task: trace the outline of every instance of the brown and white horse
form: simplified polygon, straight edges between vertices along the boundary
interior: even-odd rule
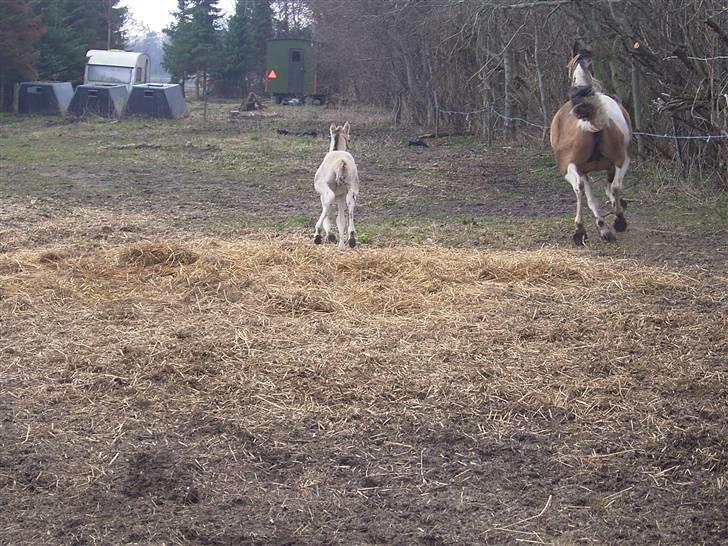
[[[625,202],[622,198],[624,177],[630,164],[628,149],[631,138],[631,123],[629,115],[618,101],[594,89],[597,83],[592,74],[592,53],[582,49],[569,63],[571,81],[570,100],[561,107],[552,120],[550,137],[558,168],[573,188],[576,195],[577,205],[573,239],[575,244],[584,246],[587,236],[582,217],[582,190],[586,195],[588,205],[595,217],[601,238],[606,241],[616,240],[613,228],[606,223],[600,210],[600,204],[593,195],[589,173],[606,170],[607,176],[606,193],[612,205],[615,216],[614,230],[621,233],[627,229],[627,223],[624,217]]]
[[[345,247],[345,230],[348,231],[348,245],[353,248],[356,244],[356,230],[354,224],[354,212],[359,190],[359,181],[357,167],[353,157],[347,150],[350,137],[350,125],[347,121],[343,126],[339,127],[332,123],[330,127],[330,134],[331,138],[329,151],[324,158],[315,175],[314,182],[314,188],[320,195],[322,207],[322,213],[316,224],[314,238],[315,244],[323,243],[322,229],[325,233],[326,239],[333,242],[335,238],[330,232],[328,213],[331,207],[336,203],[338,208],[337,223],[339,233],[338,250],[343,251]],[[347,211],[348,213],[348,230],[347,228]]]

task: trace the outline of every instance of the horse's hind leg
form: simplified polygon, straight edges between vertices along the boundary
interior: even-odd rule
[[[611,188],[611,186],[614,180],[616,172],[616,167],[613,166],[607,170],[607,177],[606,181],[605,192],[613,208],[615,204],[615,198]],[[620,198],[620,203],[624,211],[627,207],[627,203],[624,198]]]
[[[606,195],[610,202],[614,208],[615,199],[611,189],[611,185],[614,179],[615,174],[617,169],[613,166],[606,170],[607,176],[605,191]]]
[[[603,216],[600,211],[600,203],[594,196],[592,192],[591,183],[588,177],[584,176],[583,175],[582,180],[589,207],[596,218],[596,223],[600,233],[602,240],[610,242],[617,240],[611,228],[604,220]]]
[[[567,172],[565,176],[566,180],[571,184],[576,196],[576,205],[575,230],[573,236],[574,245],[581,246],[585,245],[587,238],[587,234],[583,224],[582,203],[582,192],[583,186],[581,182],[581,178],[574,164],[570,163],[567,168]]]
[[[323,229],[327,238],[331,237],[330,230],[330,225],[328,217],[329,208],[333,205],[335,198],[334,193],[330,191],[326,191],[321,195],[322,211],[320,217],[315,226],[315,235],[314,240],[315,244],[320,244],[323,242],[321,230]]]
[[[615,173],[611,182],[610,187],[613,198],[612,202],[615,215],[614,228],[617,232],[624,232],[627,228],[627,222],[624,217],[624,211],[626,207],[626,203],[622,197],[623,193],[623,181],[630,164],[630,158],[626,156],[622,166],[615,166]]]
[[[348,242],[350,247],[353,248],[356,246],[356,230],[354,224],[354,212],[356,203],[357,195],[354,191],[349,191],[346,198],[346,201],[348,209],[348,231],[349,237]]]
[[[347,220],[346,217],[346,205],[345,198],[341,198],[337,199],[338,212],[337,213],[337,224],[339,235],[338,250],[343,253],[345,246],[345,233]]]

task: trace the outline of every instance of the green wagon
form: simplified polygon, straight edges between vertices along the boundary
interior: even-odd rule
[[[268,41],[267,46],[266,83],[268,92],[275,103],[280,103],[284,100],[296,98],[305,100],[305,102],[322,104],[326,97],[318,92],[318,86],[315,55],[317,47],[311,42],[306,40],[290,39],[274,39]]]

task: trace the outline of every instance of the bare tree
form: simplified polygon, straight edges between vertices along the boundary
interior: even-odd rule
[[[619,97],[629,110],[637,131],[655,134],[728,136],[728,26],[728,11],[723,0],[550,0],[534,1],[476,0],[308,0],[318,40],[323,43],[325,71],[341,96],[389,107],[397,121],[433,126],[439,121],[457,131],[480,131],[490,135],[492,126],[507,127],[506,134],[513,136],[517,128],[526,127],[522,119],[544,128],[565,98],[568,85],[565,67],[575,42],[594,51],[596,69],[606,91]],[[728,140],[664,139],[639,135],[640,154],[654,153],[674,159],[710,166],[728,183]],[[518,133],[545,136],[544,129],[531,128]]]

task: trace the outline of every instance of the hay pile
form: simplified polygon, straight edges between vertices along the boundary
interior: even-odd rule
[[[632,503],[642,502],[656,479],[676,495],[694,496],[725,478],[726,467],[718,464],[727,441],[718,433],[726,423],[725,365],[717,362],[726,349],[726,280],[705,288],[697,280],[631,262],[596,258],[577,251],[493,252],[426,247],[338,252],[297,238],[278,240],[204,240],[123,245],[82,253],[63,248],[0,255],[0,305],[5,386],[13,390],[14,430],[42,463],[41,477],[0,483],[15,493],[16,503],[37,498],[28,488],[93,500],[139,496],[143,505],[166,515],[154,523],[109,521],[110,506],[97,512],[114,528],[131,528],[146,541],[190,540],[178,530],[184,519],[199,537],[225,539],[225,516],[213,523],[196,512],[198,502],[223,515],[241,495],[252,503],[234,517],[244,522],[252,542],[279,539],[281,530],[304,541],[384,542],[424,536],[414,527],[368,525],[400,510],[449,514],[437,535],[452,540],[485,535],[497,540],[557,538],[545,522],[562,531],[581,517],[567,506],[584,502],[613,523],[634,515]],[[454,507],[463,495],[492,511],[462,523]],[[284,499],[293,511],[272,528],[265,523]],[[559,509],[515,525],[547,504]],[[700,451],[680,443],[685,434],[699,438]],[[525,500],[521,493],[529,482],[541,493]],[[102,520],[85,522],[86,537],[96,531]],[[581,538],[605,535],[597,523]],[[152,470],[164,475],[154,487],[147,480]],[[677,472],[669,467],[691,470],[691,485]],[[20,468],[29,457],[18,453],[13,464]],[[57,527],[55,538],[68,537],[68,529]],[[41,506],[36,510],[57,514],[60,509]],[[150,463],[143,480],[137,468]]]
[[[172,304],[179,295],[185,299],[195,296],[223,305],[230,297],[252,300],[264,310],[271,298],[314,301],[320,297],[330,302],[324,308],[349,313],[367,311],[377,316],[388,315],[406,316],[425,309],[427,314],[455,314],[496,291],[502,292],[508,288],[538,293],[565,292],[613,293],[674,288],[685,285],[686,280],[675,274],[651,268],[641,268],[628,261],[600,260],[584,257],[577,252],[553,249],[531,252],[482,252],[431,247],[360,251],[340,255],[329,248],[321,252],[304,240],[223,242],[214,240],[203,240],[188,244],[172,242],[134,244],[86,254],[61,249],[44,251],[38,254],[21,252],[0,257],[0,271],[23,273],[10,279],[5,297],[11,296],[14,288],[24,294],[33,290],[33,283],[44,285],[59,282],[77,284],[77,298],[123,299],[135,294],[158,298],[163,295]],[[316,311],[304,305],[300,308],[293,304],[292,311]]]

